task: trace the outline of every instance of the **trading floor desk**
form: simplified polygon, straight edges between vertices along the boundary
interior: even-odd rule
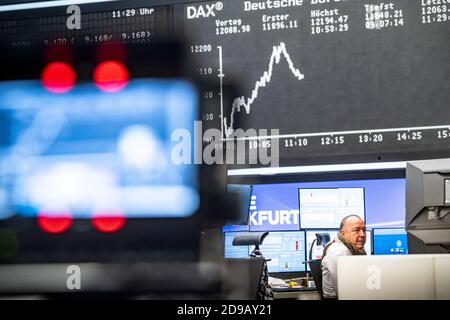
[[[285,299],[308,300],[320,300],[320,296],[315,287],[288,288],[280,288],[274,287],[273,290],[275,299]]]

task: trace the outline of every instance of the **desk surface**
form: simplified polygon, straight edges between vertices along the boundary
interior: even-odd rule
[[[272,288],[274,292],[302,292],[317,291],[315,287],[300,287],[296,288],[286,287],[274,287]]]
[[[274,298],[277,299],[286,299],[307,300],[320,300],[320,296],[316,289],[317,288],[311,287],[313,288],[273,288],[274,294]]]

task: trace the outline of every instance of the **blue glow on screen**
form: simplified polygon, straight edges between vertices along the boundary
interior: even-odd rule
[[[249,258],[249,246],[233,246],[232,242],[235,236],[240,234],[240,232],[233,232],[229,231],[231,232],[224,232],[223,237],[224,235],[224,258]]]
[[[13,81],[0,83],[0,219],[15,215],[34,216],[43,212],[50,214],[69,213],[76,218],[87,218],[94,214],[108,214],[120,213],[130,218],[185,217],[192,215],[199,208],[199,196],[197,186],[197,170],[194,164],[175,164],[172,158],[172,150],[179,141],[172,141],[171,136],[175,129],[184,129],[193,134],[198,107],[197,91],[190,83],[179,80],[142,79],[130,81],[124,89],[115,93],[103,93],[94,84],[79,84],[66,94],[53,94],[45,90],[38,81]]]
[[[407,233],[405,229],[397,229],[373,229],[373,236],[374,240],[373,245],[375,255],[407,254],[408,251]]]
[[[236,232],[245,231],[245,232],[249,231],[248,225],[225,225],[224,227],[223,225],[222,231],[223,233],[228,232]]]

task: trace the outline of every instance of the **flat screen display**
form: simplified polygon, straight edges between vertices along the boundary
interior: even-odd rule
[[[0,220],[16,215],[28,217],[43,216],[69,216],[73,218],[90,218],[94,216],[123,216],[129,218],[179,218],[192,216],[200,206],[196,166],[184,160],[182,152],[191,153],[193,146],[192,140],[182,151],[178,137],[182,135],[192,137],[198,106],[197,89],[185,80],[136,79],[128,81],[120,90],[105,90],[93,83],[80,83],[63,92],[55,92],[36,80],[5,81],[0,83]]]
[[[269,260],[267,263],[269,273],[296,272],[300,272],[305,271],[306,250],[305,249],[305,231],[287,231],[285,232],[270,232],[268,236],[264,240],[263,244],[260,246],[260,250],[264,257]],[[250,253],[253,251],[254,247],[250,247]]]
[[[340,222],[345,216],[352,215],[356,215],[365,220],[364,188],[334,188],[304,189],[300,188],[299,192],[300,218],[300,225],[302,229],[339,228]]]
[[[224,258],[249,258],[249,246],[233,246],[232,242],[233,242],[234,237],[240,233],[239,231],[227,231],[229,232],[224,232]]]
[[[382,228],[378,229],[373,229],[373,242],[374,254],[377,255],[406,254],[408,253],[407,231],[403,228]]]

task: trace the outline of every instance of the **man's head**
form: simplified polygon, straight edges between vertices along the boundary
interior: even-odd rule
[[[358,216],[354,215],[350,215],[343,218],[340,225],[340,233],[346,241],[354,246],[359,249],[363,249],[366,241],[366,228],[364,220]]]

